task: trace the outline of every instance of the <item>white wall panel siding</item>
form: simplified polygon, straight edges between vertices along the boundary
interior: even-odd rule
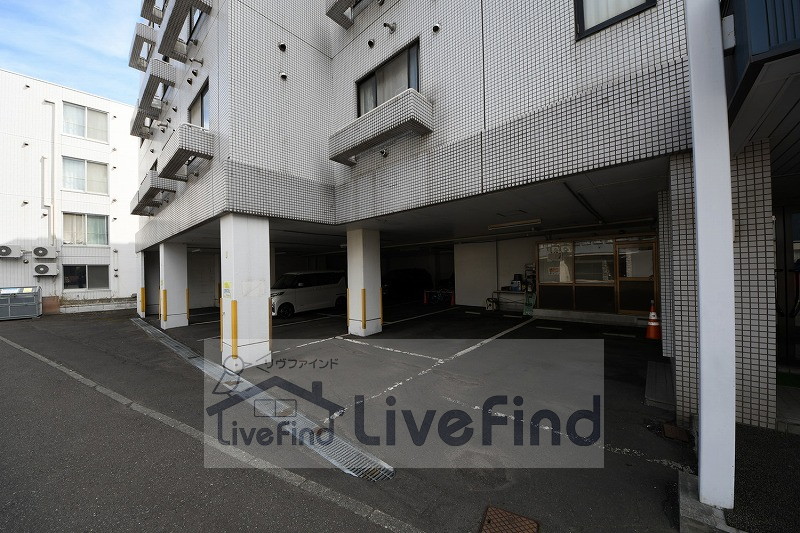
[[[487,298],[492,297],[492,291],[497,290],[497,247],[495,242],[482,243],[456,244],[454,250],[455,289],[457,305],[480,306],[485,306]]]
[[[62,296],[63,277],[34,277],[32,271],[35,262],[30,251],[36,246],[53,245],[59,250],[59,258],[53,261],[63,273],[63,264],[108,264],[111,270],[109,289],[100,291],[68,290],[66,297],[86,300],[129,297],[137,290],[139,270],[134,251],[134,239],[140,220],[127,212],[128,201],[137,187],[137,140],[130,137],[128,127],[133,109],[127,105],[32,78],[0,70],[0,92],[5,96],[0,111],[0,156],[4,162],[0,175],[0,244],[18,244],[26,251],[23,260],[0,260],[0,286],[42,285],[44,296]],[[105,215],[109,217],[109,245],[104,247],[84,246],[62,246],[63,212]],[[108,164],[109,194],[93,194],[63,190],[62,160],[65,156]],[[63,102],[68,102],[108,113],[108,142],[100,142],[63,133]]]

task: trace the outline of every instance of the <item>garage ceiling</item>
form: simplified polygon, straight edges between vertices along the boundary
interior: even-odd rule
[[[495,240],[527,233],[535,235],[577,226],[596,226],[600,219],[604,224],[598,227],[598,231],[604,231],[603,225],[614,229],[614,224],[632,221],[654,221],[657,216],[657,192],[667,188],[668,158],[658,158],[526,186],[390,215],[344,226],[333,226],[278,219],[271,219],[270,239],[278,252],[318,254],[343,251],[347,228],[367,228],[381,230],[383,246],[396,246],[443,241],[474,239]],[[182,234],[172,240],[186,243],[194,249],[219,249],[219,221],[213,221]],[[528,224],[497,230],[489,230],[490,225],[516,223],[539,218],[540,224]]]

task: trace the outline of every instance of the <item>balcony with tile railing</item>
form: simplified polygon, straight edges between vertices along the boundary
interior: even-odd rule
[[[160,116],[162,105],[160,99],[155,97],[160,84],[170,87],[175,86],[177,76],[175,67],[157,58],[150,58],[140,89],[140,94],[131,124],[130,135],[146,138],[151,135],[150,127],[145,126],[145,118],[156,119]]]
[[[158,172],[150,170],[146,173],[138,191],[134,196],[131,202],[131,214],[147,216],[154,213],[154,210],[162,205],[165,193],[175,193],[176,189],[174,180],[166,179],[160,176]]]
[[[414,89],[408,89],[368,112],[329,137],[329,159],[350,166],[356,165],[354,156],[394,138],[410,133],[424,135],[433,131],[433,106],[424,96]]]
[[[170,0],[165,9],[157,46],[158,53],[184,63],[187,61],[187,43],[179,38],[192,8],[195,8],[206,14],[210,14],[212,7],[212,0]]]
[[[130,52],[129,63],[130,67],[146,72],[148,65],[148,61],[142,54],[145,44],[149,44],[151,47],[154,46],[157,38],[157,32],[155,28],[141,23],[137,23],[135,32]]]
[[[140,16],[145,19],[156,24],[161,24],[163,17],[163,11],[155,5],[155,0],[143,0],[141,9]]]
[[[161,177],[169,179],[187,179],[177,173],[183,168],[191,158],[213,159],[214,137],[209,130],[193,124],[183,123],[178,126],[167,141],[158,162]]]

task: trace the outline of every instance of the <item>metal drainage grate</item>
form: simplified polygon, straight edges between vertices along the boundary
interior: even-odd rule
[[[535,520],[492,506],[488,506],[485,513],[480,533],[539,533],[539,524]]]
[[[279,413],[289,407],[280,400],[263,391],[240,376],[232,374],[220,365],[207,360],[159,329],[138,318],[133,318],[132,322],[142,329],[151,337],[160,342],[220,384],[231,390],[239,388],[234,393],[247,401],[267,417],[280,422],[263,409],[263,402],[255,403],[254,396],[274,401],[276,406],[275,412]],[[324,445],[317,443],[304,445],[347,474],[373,481],[387,480],[394,477],[395,471],[393,467],[371,454],[360,449],[334,432],[331,442]],[[320,425],[298,411],[294,419],[296,424],[292,431],[296,438],[303,429],[309,429],[316,433]]]

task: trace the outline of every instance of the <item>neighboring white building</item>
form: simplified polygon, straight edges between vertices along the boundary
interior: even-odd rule
[[[129,212],[129,201],[136,189],[138,142],[129,136],[129,125],[133,110],[131,106],[22,75],[0,70],[0,156],[4,162],[0,176],[0,246],[7,247],[8,254],[0,259],[0,287],[41,286],[45,312],[69,312],[130,307],[140,284],[140,271],[134,249],[134,237],[140,221]],[[45,265],[47,272],[35,273],[36,265]]]

